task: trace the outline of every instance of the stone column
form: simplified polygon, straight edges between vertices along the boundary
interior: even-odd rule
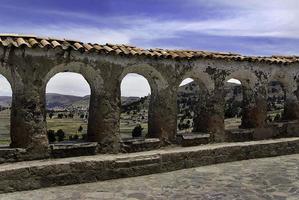
[[[224,91],[222,87],[218,87],[213,91],[209,93],[206,93],[205,98],[202,98],[202,102],[199,102],[200,108],[198,109],[194,119],[194,132],[202,132],[211,134],[211,139],[216,142],[222,142],[225,140],[224,123]]]
[[[243,98],[242,107],[242,122],[240,128],[255,128],[262,127],[264,126],[266,122],[267,112],[267,106],[266,91],[265,87],[260,87],[252,89],[248,87],[243,86],[242,89]]]
[[[148,123],[148,137],[153,138],[159,138],[165,144],[169,143],[174,142],[175,138],[177,121],[176,111],[177,107],[176,101],[177,97],[175,91],[167,88],[156,93],[155,90],[151,96],[149,108]]]
[[[106,87],[102,90],[96,90],[91,87],[91,93],[89,111],[88,127],[88,131],[87,135],[88,141],[98,142],[100,146],[100,151],[104,153],[117,153],[120,148],[119,122],[120,114],[120,90],[118,86],[111,81],[110,87]]]
[[[37,87],[38,83],[33,84],[28,83],[21,89],[15,90],[12,98],[11,117],[11,124],[10,128],[11,136],[11,147],[16,148],[26,148],[30,152],[38,157],[44,157],[48,155],[48,142],[46,130],[45,109],[45,93],[43,93],[43,90]]]
[[[286,88],[285,89],[285,100],[283,116],[282,115],[283,120],[295,120],[299,119],[299,103],[297,97],[293,91],[292,89]]]

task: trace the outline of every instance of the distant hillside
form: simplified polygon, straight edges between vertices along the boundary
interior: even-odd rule
[[[88,109],[90,99],[89,95],[83,97],[70,95],[66,95],[53,93],[47,93],[46,96],[47,104],[46,102],[47,109],[80,109],[84,110]],[[194,82],[189,83],[180,87],[178,91],[178,102],[182,110],[190,109],[190,105],[193,105],[198,99],[201,92],[200,90]],[[236,103],[239,106],[242,99],[242,90],[241,85],[233,83],[226,83],[225,88],[225,98],[228,106],[232,107],[236,107]],[[273,82],[273,84],[269,87],[268,104],[268,109],[273,111],[273,108],[280,108],[283,102],[283,94],[282,90],[280,86],[277,82]],[[149,102],[149,98],[131,97],[121,97],[121,102],[124,107],[126,107],[125,110],[132,108],[141,107],[147,106]],[[0,106],[5,107],[10,107],[11,103],[11,97],[7,96],[0,96]]]
[[[46,107],[49,109],[58,109],[65,108],[65,107],[70,105],[82,99],[82,97],[70,95],[65,95],[53,93],[47,93],[46,96]]]
[[[0,96],[0,106],[3,107],[10,107],[11,106],[11,102],[12,98],[11,96]]]

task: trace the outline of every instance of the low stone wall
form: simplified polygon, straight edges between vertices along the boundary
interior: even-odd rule
[[[204,144],[208,144],[211,140],[210,139],[210,134],[198,133],[188,133],[184,134],[178,134],[176,137],[177,143],[183,147],[196,146]]]
[[[157,149],[161,147],[161,143],[160,139],[156,138],[129,138],[127,139],[123,139],[121,143],[121,152],[124,153],[131,153],[136,152],[147,151]]]
[[[51,154],[50,154],[52,158],[60,158],[71,157],[82,156],[93,155],[97,154],[97,150],[98,144],[95,142],[82,142],[78,143],[72,142],[74,143],[66,143],[50,144],[49,146]]]
[[[142,152],[137,153],[110,155],[100,155],[70,158],[36,161],[30,161],[6,164],[0,164],[0,191],[1,193],[55,186],[100,181],[104,180],[158,173],[219,163],[249,159],[292,154],[299,153],[299,138],[284,138],[282,139],[246,142],[214,144],[183,148],[179,147]]]

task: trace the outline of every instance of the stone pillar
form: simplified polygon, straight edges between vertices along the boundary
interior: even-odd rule
[[[199,132],[210,133],[211,135],[211,139],[216,142],[222,142],[225,140],[224,121],[224,90],[221,88],[223,87],[219,87],[210,93],[205,95],[205,99],[203,97],[201,102],[199,102],[200,107],[197,111],[195,115],[194,122],[194,132]]]
[[[177,126],[176,128],[177,122],[177,117],[176,113],[177,105],[176,101],[177,97],[175,91],[167,88],[157,92],[154,91],[151,96],[149,108],[148,123],[148,137],[153,138],[159,138],[165,144],[167,144],[175,141],[175,137]]]
[[[285,93],[285,99],[284,110],[282,118],[284,120],[298,120],[299,118],[299,103],[297,97],[294,93],[293,90],[286,88]]]
[[[33,84],[27,83],[23,89],[15,90],[12,98],[11,117],[11,124],[10,128],[11,136],[11,147],[16,148],[26,148],[28,152],[34,154],[38,157],[44,157],[48,155],[48,142],[46,130],[45,109],[45,94],[42,89],[36,88]]]
[[[253,89],[246,87],[243,86],[242,89],[243,98],[242,107],[242,122],[240,128],[257,128],[262,127],[265,125],[267,116],[267,106],[266,91],[265,87],[260,87]]]
[[[120,91],[119,87],[111,82],[110,87],[106,87],[102,90],[96,90],[91,88],[91,93],[89,111],[88,127],[88,131],[87,135],[88,141],[98,142],[100,146],[99,150],[103,153],[116,153],[120,150],[120,146],[119,142],[120,142],[119,128],[120,108]]]

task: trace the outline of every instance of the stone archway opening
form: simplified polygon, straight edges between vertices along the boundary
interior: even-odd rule
[[[3,145],[9,145],[11,141],[10,132],[10,118],[11,110],[12,94],[12,90],[11,86],[9,82],[4,76],[0,74],[0,144]]]
[[[225,93],[224,119],[225,127],[226,130],[239,129],[241,125],[242,121],[242,117],[243,97],[243,90],[242,86],[241,81],[235,78],[231,78],[226,82],[224,87]]]
[[[200,106],[199,104],[201,103],[200,98],[204,96],[203,91],[194,79],[190,78],[187,78],[183,80],[179,86],[177,93],[177,133],[179,134],[183,134],[188,133],[197,132],[195,126],[195,117],[200,114],[200,109],[199,111]]]
[[[286,99],[286,92],[284,88],[282,83],[279,81],[273,80],[268,83],[267,92],[268,92],[267,101],[267,120],[266,118],[267,123],[278,122],[280,122],[285,121],[284,112],[285,105]]]
[[[65,141],[66,142],[72,141],[73,142],[85,141],[87,137],[87,128],[89,112],[90,96],[91,91],[90,86],[86,80],[81,74],[72,72],[61,72],[54,75],[48,82],[46,88],[46,112],[47,130],[48,138],[50,143],[61,142]]]
[[[145,138],[148,133],[148,117],[150,106],[151,91],[151,87],[147,79],[143,76],[137,73],[129,73],[121,80],[121,105],[120,128],[120,134],[122,139],[139,138]]]

